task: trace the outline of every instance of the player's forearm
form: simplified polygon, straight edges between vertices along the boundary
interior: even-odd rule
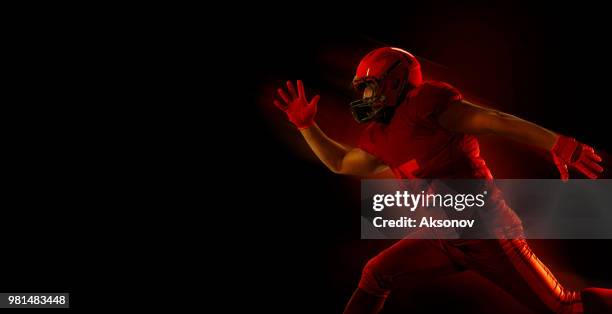
[[[310,127],[299,130],[310,147],[319,159],[333,172],[341,172],[343,158],[351,148],[336,142],[330,138],[315,124]]]
[[[557,134],[538,125],[511,115],[500,112],[494,112],[495,117],[491,122],[489,128],[490,132],[495,134],[504,136],[516,141],[535,146],[547,150],[551,150],[558,136]]]

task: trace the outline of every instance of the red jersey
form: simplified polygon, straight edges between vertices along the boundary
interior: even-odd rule
[[[479,145],[477,140],[474,136],[446,130],[440,126],[437,120],[438,115],[448,107],[462,99],[461,94],[454,88],[446,83],[436,82],[425,82],[414,89],[408,94],[404,102],[397,108],[391,121],[387,124],[373,122],[364,130],[359,141],[358,147],[381,160],[390,167],[398,178],[435,178],[492,179],[492,175],[480,155]]]

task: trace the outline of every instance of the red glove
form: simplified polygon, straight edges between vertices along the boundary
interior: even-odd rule
[[[287,88],[289,95],[280,87],[277,91],[285,104],[281,104],[278,100],[274,100],[274,104],[280,109],[284,111],[287,115],[289,120],[299,129],[304,129],[313,125],[315,116],[317,111],[317,104],[320,98],[319,94],[313,97],[310,102],[307,101],[302,80],[297,80],[297,94],[291,81],[287,81]]]
[[[561,175],[561,179],[565,181],[569,179],[568,165],[572,168],[580,172],[590,179],[596,179],[604,169],[597,163],[602,161],[601,157],[596,154],[590,146],[578,142],[573,138],[559,135],[551,151],[552,152],[553,160]]]

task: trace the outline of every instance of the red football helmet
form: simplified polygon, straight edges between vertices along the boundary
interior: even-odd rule
[[[422,83],[422,78],[420,68],[420,64],[414,56],[402,49],[391,47],[383,47],[374,50],[367,54],[361,61],[358,66],[355,77],[353,80],[353,86],[358,92],[363,93],[366,88],[370,87],[370,95],[361,99],[351,102],[351,110],[356,120],[360,123],[366,122],[373,119],[384,120],[388,119],[389,115],[404,99],[408,91]]]

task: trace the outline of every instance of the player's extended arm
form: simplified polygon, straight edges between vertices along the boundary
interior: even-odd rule
[[[568,166],[574,168],[593,180],[604,170],[598,163],[601,159],[592,148],[573,139],[553,132],[535,124],[505,113],[473,104],[466,101],[460,101],[440,114],[438,120],[441,126],[451,131],[472,134],[493,134],[505,136],[516,141],[536,146],[551,152],[555,163],[561,174],[561,178],[565,180],[569,178]]]
[[[278,89],[278,93],[283,103],[277,100],[273,101],[276,106],[287,114],[289,120],[298,128],[310,147],[320,160],[334,173],[354,175],[369,175],[386,169],[386,165],[373,156],[362,150],[338,143],[330,138],[318,127],[314,121],[317,109],[317,105],[320,98],[318,95],[312,98],[310,102],[307,101],[302,81],[297,80],[297,93],[291,81],[287,81],[287,92],[280,88]]]

